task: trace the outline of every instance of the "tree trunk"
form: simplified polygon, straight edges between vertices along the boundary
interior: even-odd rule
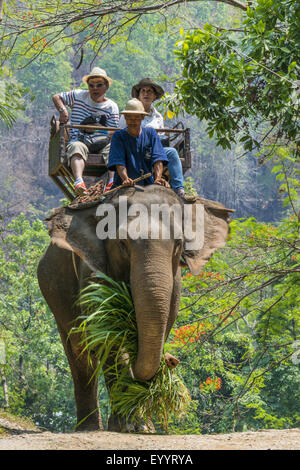
[[[25,385],[23,386],[27,386],[27,384],[26,379],[24,375],[23,366],[24,360],[22,355],[20,355],[19,358],[19,380]]]
[[[5,0],[0,0],[0,22],[2,21],[3,13],[3,1]]]
[[[3,388],[4,396],[4,408],[8,408],[9,406],[9,400],[7,383],[5,374],[4,367],[0,367],[0,371],[1,383]]]

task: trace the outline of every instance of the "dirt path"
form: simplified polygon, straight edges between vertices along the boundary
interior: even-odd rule
[[[256,432],[247,432],[227,434],[205,435],[154,435],[124,434],[108,432],[72,433],[58,434],[47,432],[32,431],[23,429],[19,426],[10,427],[0,419],[0,424],[8,433],[0,435],[0,450],[257,450],[279,449],[292,450],[300,450],[300,429],[278,430],[263,430]]]

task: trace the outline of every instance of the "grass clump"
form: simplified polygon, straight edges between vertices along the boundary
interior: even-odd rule
[[[0,408],[0,421],[1,419],[5,421],[6,421],[12,425],[16,425],[21,428],[25,430],[32,431],[39,431],[39,429],[34,423],[32,419],[33,418],[19,416],[14,414],[13,413],[6,410],[7,409]],[[6,428],[5,430],[5,425],[1,426],[0,427],[0,433],[4,431],[7,432]]]
[[[118,283],[102,273],[97,273],[95,282],[90,283],[81,293],[77,302],[85,313],[79,317],[80,323],[78,327],[73,328],[71,332],[82,333],[83,350],[87,351],[90,363],[97,358],[97,367],[92,377],[103,370],[114,375],[114,384],[110,392],[110,399],[112,411],[117,413],[133,422],[138,421],[142,418],[147,422],[153,416],[167,431],[169,415],[174,414],[178,417],[185,412],[190,400],[189,392],[176,373],[168,368],[163,358],[156,374],[150,381],[143,382],[133,379],[130,373],[130,369],[137,356],[138,348],[138,334],[134,307],[129,287],[124,282]],[[112,351],[115,355],[115,361],[113,365],[107,366],[106,361]],[[124,365],[124,352],[127,358],[126,365]]]

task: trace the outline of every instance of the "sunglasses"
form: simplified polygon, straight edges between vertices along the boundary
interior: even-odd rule
[[[91,88],[102,88],[100,87],[105,86],[105,83],[98,83],[96,84],[88,83],[88,86]]]

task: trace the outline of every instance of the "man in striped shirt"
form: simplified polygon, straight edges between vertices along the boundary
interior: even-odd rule
[[[71,118],[71,124],[77,125],[81,123],[85,118],[92,117],[99,119],[107,127],[118,127],[119,121],[119,110],[117,104],[113,101],[105,96],[108,89],[112,82],[103,69],[94,67],[90,74],[83,77],[83,81],[88,84],[88,90],[83,90],[79,89],[54,95],[52,99],[54,104],[60,115],[60,122],[65,123],[69,120],[69,114],[66,106],[72,109]],[[87,146],[81,139],[82,134],[80,129],[70,128],[69,140],[66,151],[67,155],[68,163],[72,170],[75,180],[75,190],[76,194],[81,195],[85,193],[86,187],[82,177],[89,150]],[[101,151],[107,164],[110,146],[110,142]],[[104,131],[98,130],[96,134],[110,135],[109,131]],[[113,179],[114,172],[109,172],[109,184]]]

